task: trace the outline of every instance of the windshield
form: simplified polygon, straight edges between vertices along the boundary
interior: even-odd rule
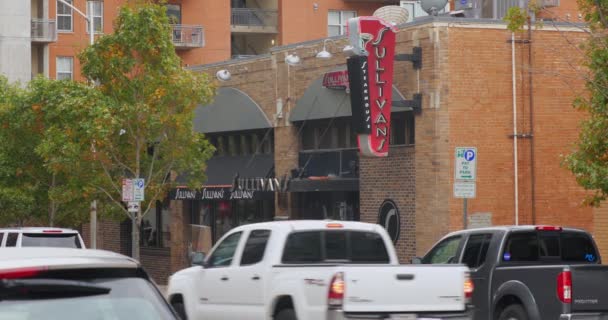
[[[97,320],[153,320],[176,319],[161,296],[149,281],[139,278],[105,278],[87,281],[92,284],[110,289],[109,293],[79,297],[62,298],[60,293],[55,299],[40,299],[28,300],[26,295],[15,300],[0,300],[0,320],[32,320],[37,319],[60,320],[74,320],[78,319]]]
[[[21,247],[53,247],[76,248],[81,248],[81,244],[79,240],[78,235],[74,233],[64,234],[34,233],[24,233],[22,236],[22,240]]]

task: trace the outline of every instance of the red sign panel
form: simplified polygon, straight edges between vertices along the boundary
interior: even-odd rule
[[[351,79],[350,87],[351,93],[351,105],[353,109],[353,119],[360,122],[353,127],[358,128],[358,142],[360,151],[363,155],[384,157],[388,155],[390,122],[392,99],[393,72],[396,30],[392,25],[376,17],[357,17],[349,20],[350,39],[356,56],[349,58],[348,67],[349,75],[358,75],[360,79]],[[361,101],[353,101],[355,97],[360,97]]]
[[[323,87],[334,89],[347,89],[349,86],[348,70],[340,70],[342,71],[337,71],[326,73],[323,78],[323,84],[322,82]]]

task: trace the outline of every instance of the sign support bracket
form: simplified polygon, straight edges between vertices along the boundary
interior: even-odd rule
[[[411,100],[402,100],[392,101],[393,106],[396,107],[400,107],[411,108],[416,114],[420,114],[422,110],[422,94],[418,93],[414,94],[413,95],[413,99]]]
[[[413,64],[414,69],[418,70],[422,68],[422,48],[420,47],[414,47],[412,53],[410,54],[396,54],[394,58],[396,62],[397,61],[411,61]]]

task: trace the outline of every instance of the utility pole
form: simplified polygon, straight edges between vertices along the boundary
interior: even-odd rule
[[[87,1],[88,10],[91,14],[91,17],[89,17],[71,4],[64,0],[57,0],[65,5],[69,7],[84,18],[89,24],[89,45],[93,45],[95,40],[94,35],[94,25],[93,12],[94,8],[93,7],[94,1]],[[95,250],[97,246],[97,200],[92,200],[90,208],[90,247]],[[91,82],[94,86],[94,80],[90,79]],[[95,152],[94,146],[92,145],[93,152]]]

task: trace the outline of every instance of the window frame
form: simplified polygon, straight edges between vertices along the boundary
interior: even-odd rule
[[[464,261],[464,257],[469,243],[472,237],[479,236],[483,237],[481,241],[481,246],[477,255],[477,261],[478,265],[474,267],[470,267],[467,265],[471,270],[477,270],[483,267],[488,259],[487,257],[487,253],[492,242],[494,234],[490,232],[485,232],[483,233],[475,233],[469,234],[463,246],[461,257],[462,261],[461,262],[466,265]],[[482,251],[484,250],[484,247],[486,247],[486,256],[484,260],[480,261]]]
[[[6,238],[5,243],[6,243],[5,247],[18,247],[20,246],[19,242],[20,243],[19,239],[20,237],[20,233],[18,232],[8,232],[6,236]],[[17,236],[16,237],[14,241],[16,242],[14,244],[9,246],[8,244],[9,238],[13,235]]]
[[[230,232],[220,239],[209,255],[205,260],[205,268],[211,269],[222,268],[226,268],[231,266],[234,264],[238,254],[241,241],[243,241],[243,231],[237,231],[235,232]],[[229,238],[237,234],[240,236],[236,242],[235,249],[233,253],[231,262],[227,265],[219,265],[215,266],[210,264],[211,259],[218,250],[223,243]],[[240,258],[239,261],[240,264]]]
[[[358,17],[357,11],[355,10],[328,10],[327,17],[327,35],[328,37],[345,35],[348,23],[348,21],[344,19],[344,14],[347,13],[352,13],[355,15],[352,17]],[[338,25],[334,24],[330,24],[330,20],[329,17],[331,13],[338,13],[339,24]],[[331,27],[339,27],[339,34],[335,35],[331,35],[329,29]]]
[[[74,60],[73,56],[56,56],[56,63],[55,67],[56,75],[56,80],[73,80],[74,78]],[[69,59],[70,61],[70,67],[69,78],[60,78],[60,74],[66,75],[68,72],[59,69],[60,64],[59,61],[63,59]]]
[[[241,254],[239,258],[239,266],[244,267],[248,266],[252,266],[260,263],[263,262],[267,254],[268,245],[273,234],[271,229],[253,229],[255,230],[250,230],[247,235],[247,239],[245,240],[244,247]],[[243,263],[243,260],[244,254],[247,248],[248,243],[255,231],[256,232],[260,232],[258,231],[268,232],[268,235],[267,235],[265,240],[264,247],[261,258],[258,261],[250,263]]]
[[[62,3],[59,3],[61,2],[57,0],[55,1],[56,5],[56,21],[57,19],[56,28],[58,33],[69,33],[74,32],[73,15],[73,9],[68,6],[67,6]],[[69,17],[70,25],[70,29],[61,29],[59,28],[60,24],[59,22],[60,18],[67,18],[65,17]],[[69,9],[70,13],[69,15],[64,13],[60,14],[59,11],[59,6],[61,5],[66,7]],[[72,0],[64,0],[72,5],[74,1]]]
[[[465,241],[463,241],[465,236],[461,234],[456,234],[458,235],[453,235],[442,239],[433,246],[422,259],[422,264],[440,264],[438,263],[434,263],[431,261],[427,261],[427,257],[437,249],[442,243],[450,241],[454,239],[458,239],[459,241],[458,245],[456,248],[454,259],[452,262],[444,262],[450,264],[457,264],[461,261],[462,254],[462,249]],[[443,264],[445,263],[440,263]]]
[[[94,33],[97,34],[103,34],[104,28],[104,1],[98,0],[96,1],[91,1],[95,4],[94,5],[98,3],[100,7],[100,11],[99,15],[95,15],[95,11],[91,14],[89,11],[89,5],[87,1],[86,6],[86,16],[94,22],[95,22],[95,18],[99,18],[100,22],[100,27],[98,32],[97,28],[98,24],[96,22],[94,26],[95,28]],[[90,28],[89,21],[86,21],[86,25],[87,27],[85,31],[88,34],[90,34]]]

